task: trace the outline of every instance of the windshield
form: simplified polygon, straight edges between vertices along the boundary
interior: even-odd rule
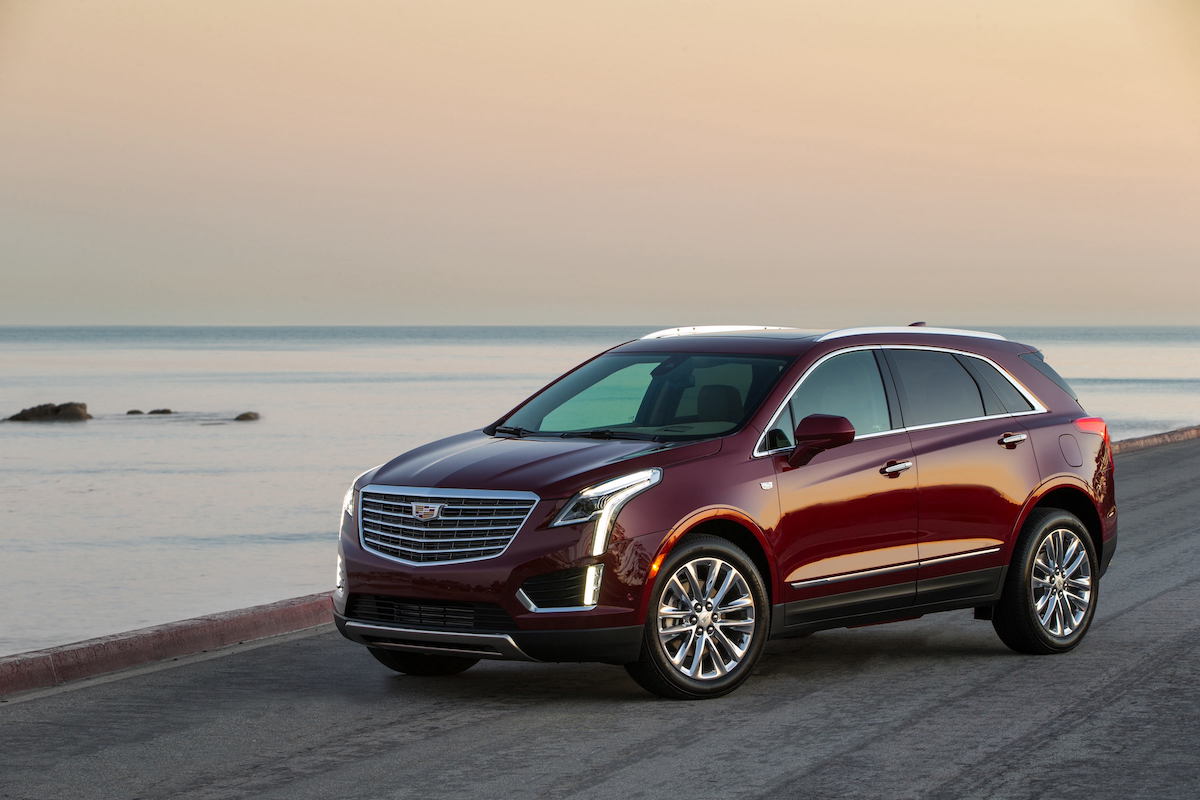
[[[604,354],[562,378],[498,425],[497,432],[521,435],[593,436],[597,438],[640,438],[666,441],[702,438],[729,433],[741,427],[782,374],[791,359],[783,357],[726,354]]]

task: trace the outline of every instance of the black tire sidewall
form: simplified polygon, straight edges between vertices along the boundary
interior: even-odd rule
[[[763,578],[754,562],[737,546],[721,538],[705,535],[699,535],[684,540],[672,551],[657,576],[648,602],[643,647],[643,658],[680,696],[697,699],[720,696],[732,691],[749,677],[761,653],[769,634],[771,612],[768,593]],[[734,565],[745,579],[755,602],[755,631],[749,647],[740,663],[727,675],[717,679],[697,680],[683,675],[670,663],[659,637],[657,627],[657,609],[659,600],[668,580],[685,562],[708,556],[718,557]]]
[[[1054,511],[1043,515],[1030,527],[1028,537],[1023,543],[1017,578],[1020,583],[1016,586],[1019,608],[1030,631],[1046,649],[1052,652],[1065,652],[1077,646],[1087,632],[1094,616],[1099,596],[1098,558],[1092,538],[1083,523],[1074,515],[1064,511]],[[1087,610],[1077,629],[1068,637],[1055,637],[1043,628],[1037,616],[1031,584],[1031,577],[1036,555],[1044,540],[1054,531],[1061,529],[1070,530],[1078,536],[1086,551],[1092,580],[1091,593]]]

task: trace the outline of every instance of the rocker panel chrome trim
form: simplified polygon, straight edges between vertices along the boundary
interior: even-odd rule
[[[914,569],[921,564],[917,561],[916,561],[848,573],[844,573],[805,580],[791,583],[791,587],[796,589],[844,581]]]
[[[924,566],[936,564],[971,557],[986,555],[999,552],[1000,548],[999,546],[989,548],[961,553],[954,554],[928,559],[924,559],[918,562],[920,566]]]
[[[790,586],[796,589],[892,573],[965,558],[987,555],[999,552],[1000,546],[988,548],[909,562],[877,568],[847,573],[843,573],[800,581],[792,582]]]

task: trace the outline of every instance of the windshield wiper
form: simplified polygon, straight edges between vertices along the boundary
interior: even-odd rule
[[[563,438],[584,438],[607,439],[625,439],[649,441],[660,441],[660,437],[655,435],[637,432],[608,429],[595,429],[582,431],[570,431],[559,434]]]
[[[505,434],[515,436],[519,438],[535,432],[532,430],[517,426],[498,426],[493,429],[493,435],[498,434]]]

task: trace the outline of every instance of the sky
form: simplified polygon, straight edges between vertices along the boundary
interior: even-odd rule
[[[389,2],[293,0],[0,0],[0,324],[766,324],[829,327],[864,324],[1200,324],[1200,3],[1195,0],[737,0],[544,0]]]

